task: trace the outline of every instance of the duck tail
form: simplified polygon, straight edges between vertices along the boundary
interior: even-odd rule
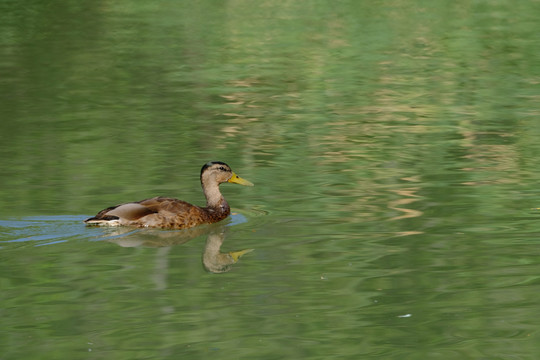
[[[99,217],[97,216],[89,218],[85,220],[84,219],[84,223],[88,225],[103,226],[103,225],[108,226],[115,226],[120,225],[119,218],[118,216],[108,215],[104,215],[106,216],[101,216]]]

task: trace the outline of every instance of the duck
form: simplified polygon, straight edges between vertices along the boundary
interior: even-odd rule
[[[101,210],[94,216],[83,221],[87,226],[124,226],[144,228],[150,228],[173,229],[178,230],[191,228],[199,225],[215,223],[227,218],[230,214],[230,207],[220,191],[219,185],[225,182],[247,186],[254,186],[251,182],[240,177],[232,171],[230,166],[220,161],[211,161],[202,166],[200,174],[200,181],[206,200],[206,206],[202,207],[174,198],[160,196],[134,202],[124,203]]]

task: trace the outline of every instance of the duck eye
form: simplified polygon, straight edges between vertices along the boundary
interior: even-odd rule
[[[219,166],[219,170],[223,171],[227,171],[225,167],[221,166],[220,168]]]

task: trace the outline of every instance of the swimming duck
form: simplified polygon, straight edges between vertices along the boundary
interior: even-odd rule
[[[172,229],[184,229],[193,227],[198,225],[218,222],[226,218],[230,213],[230,207],[218,188],[220,184],[226,182],[249,186],[254,186],[251,182],[237,176],[226,163],[216,161],[207,163],[201,168],[200,179],[203,191],[206,198],[206,207],[200,207],[174,198],[162,197],[156,197],[139,201],[117,205],[100,211],[96,216],[83,220],[88,225],[127,226]]]

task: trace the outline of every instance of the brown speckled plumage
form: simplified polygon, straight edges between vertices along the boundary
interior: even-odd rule
[[[176,229],[190,228],[198,225],[218,222],[226,218],[230,213],[230,208],[219,189],[219,183],[228,182],[251,186],[250,182],[239,177],[233,173],[227,164],[220,162],[210,162],[201,167],[201,183],[207,202],[207,207],[200,207],[177,199],[165,197],[156,197],[135,202],[122,204],[102,210],[95,216],[85,220],[85,224],[92,225],[125,226]]]

